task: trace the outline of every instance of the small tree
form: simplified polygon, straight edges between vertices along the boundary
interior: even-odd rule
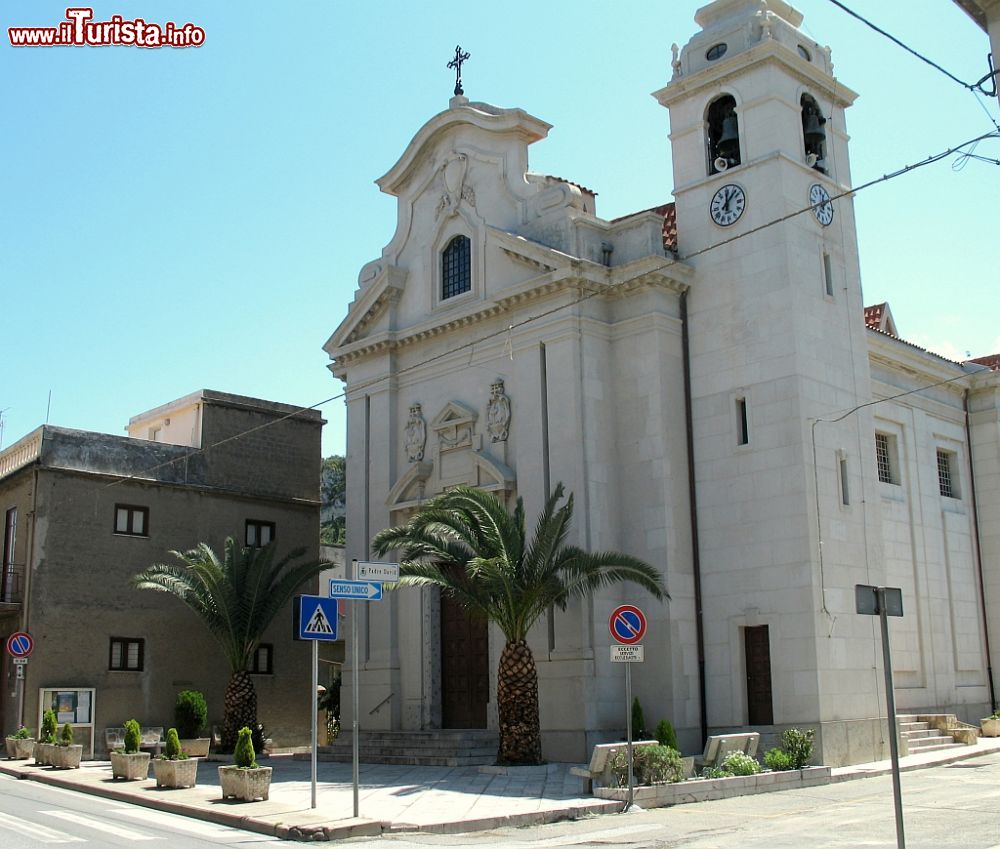
[[[173,760],[183,759],[187,757],[181,749],[178,733],[176,728],[171,728],[167,731],[164,754],[166,759]]]
[[[238,733],[238,737],[234,753],[234,762],[236,766],[247,769],[254,769],[258,768],[255,756],[255,752],[252,740],[252,730],[248,727],[242,727]]]
[[[140,751],[141,739],[141,728],[139,722],[133,718],[124,722],[124,750],[126,754],[135,754]]]
[[[632,704],[631,711],[631,720],[633,739],[641,739],[645,737],[645,722],[643,710],[639,701],[638,697],[635,697]]]
[[[661,719],[657,725],[654,735],[660,745],[669,747],[676,750],[680,750],[675,731],[669,720],[665,719]]]
[[[60,734],[59,745],[62,746],[68,746],[74,744],[74,733],[71,724],[67,722],[62,727]]]
[[[175,705],[175,720],[179,736],[188,739],[197,738],[200,732],[207,724],[207,704],[201,692],[189,690],[185,690],[178,693]]]
[[[814,732],[811,728],[804,731],[794,728],[789,728],[782,735],[782,748],[789,756],[793,765],[791,769],[800,769],[807,765],[812,757],[814,746]]]
[[[49,744],[55,743],[57,727],[57,720],[55,712],[50,709],[44,710],[41,731],[41,742]]]

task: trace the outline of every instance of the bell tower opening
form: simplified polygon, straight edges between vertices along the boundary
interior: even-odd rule
[[[826,162],[826,132],[824,127],[826,121],[815,99],[807,94],[803,94],[800,100],[803,137],[806,162],[813,168],[823,173],[827,173]]]
[[[723,95],[712,102],[707,109],[707,139],[709,175],[717,173],[741,164],[740,149],[739,126],[735,98],[731,95]]]

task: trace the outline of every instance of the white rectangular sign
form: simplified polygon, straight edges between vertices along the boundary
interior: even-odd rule
[[[639,644],[626,645],[618,644],[610,646],[611,652],[610,656],[611,662],[622,663],[630,663],[643,662],[644,658],[643,645]]]
[[[390,563],[358,561],[357,565],[358,570],[356,578],[364,580],[372,580],[391,583],[395,583],[399,581],[400,577],[400,565],[397,563]]]
[[[25,665],[29,662],[27,657],[12,657],[12,663],[16,665]]]

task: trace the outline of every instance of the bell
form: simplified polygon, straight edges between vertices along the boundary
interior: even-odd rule
[[[722,131],[717,143],[717,150],[720,156],[728,160],[737,161],[739,156],[739,144],[738,119],[735,112],[731,112],[723,119]]]
[[[826,118],[813,109],[807,111],[803,125],[803,132],[804,140],[808,148],[813,149],[822,144],[826,138],[826,133],[823,125],[826,123]]]

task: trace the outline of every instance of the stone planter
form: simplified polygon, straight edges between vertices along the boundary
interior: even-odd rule
[[[132,753],[128,754],[116,752],[110,754],[113,778],[123,778],[127,780],[142,780],[147,779],[151,755],[147,752]]]
[[[66,746],[58,745],[54,745],[50,755],[50,762],[53,767],[66,769],[73,768],[80,768],[83,746],[80,744],[72,744]]]
[[[1000,737],[1000,718],[992,717],[982,718],[980,722],[982,736],[987,737]]]
[[[272,767],[259,767],[255,769],[248,769],[235,766],[221,766],[218,768],[223,800],[232,797],[244,801],[253,801],[257,799],[268,800]]]
[[[35,746],[33,752],[36,765],[48,766],[51,765],[51,751],[55,748],[54,744],[38,742]]]
[[[32,738],[17,738],[7,737],[5,741],[8,759],[27,759],[32,757],[33,752],[36,741]]]
[[[189,757],[207,757],[209,753],[211,738],[193,738],[189,739],[180,739],[181,750]]]
[[[157,758],[152,761],[154,774],[157,787],[179,788],[188,787],[194,787],[196,784],[198,761],[192,758],[182,759],[171,759]]]

